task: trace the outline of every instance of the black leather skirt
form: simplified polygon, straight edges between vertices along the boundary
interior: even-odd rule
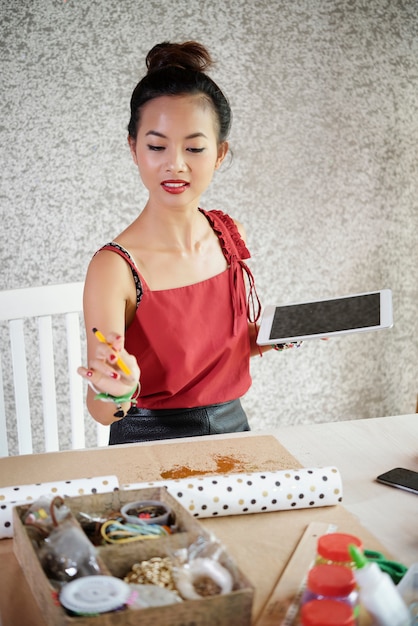
[[[171,409],[151,410],[138,407],[132,407],[124,418],[112,424],[110,428],[109,445],[149,441],[207,435],[248,431],[250,430],[246,415],[239,399],[229,402],[200,407],[185,409]]]

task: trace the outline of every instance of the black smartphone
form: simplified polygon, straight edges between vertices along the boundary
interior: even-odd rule
[[[378,476],[376,480],[381,483],[406,490],[418,494],[418,472],[404,468],[397,467]]]

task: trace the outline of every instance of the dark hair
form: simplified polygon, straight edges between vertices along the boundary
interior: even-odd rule
[[[141,107],[150,100],[163,96],[171,96],[201,94],[209,101],[215,112],[218,124],[218,138],[219,142],[226,140],[231,126],[231,111],[228,101],[218,86],[204,71],[213,66],[213,61],[208,51],[202,44],[192,41],[181,43],[174,43],[164,42],[153,47],[148,53],[146,58],[147,74],[142,78],[133,91],[131,99],[131,115],[128,127],[129,136],[136,139],[140,117]]]

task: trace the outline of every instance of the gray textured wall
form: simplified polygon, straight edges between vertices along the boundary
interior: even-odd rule
[[[299,352],[271,353],[252,362],[253,386],[244,401],[253,429],[305,422],[320,422],[414,412],[417,389],[418,359],[417,285],[418,179],[418,8],[416,0],[270,0],[250,1],[153,0],[1,0],[1,158],[0,289],[82,280],[92,253],[133,219],[146,199],[125,141],[131,91],[144,71],[144,54],[161,40],[198,39],[208,46],[218,63],[212,75],[229,97],[234,113],[231,141],[233,160],[217,174],[201,205],[225,210],[245,224],[253,255],[252,266],[263,303],[283,303],[390,287],[393,291],[395,325],[392,330],[306,344]]]

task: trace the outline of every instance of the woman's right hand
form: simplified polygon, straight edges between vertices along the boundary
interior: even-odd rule
[[[96,393],[105,393],[117,397],[123,396],[131,391],[135,391],[140,382],[140,371],[135,357],[127,352],[124,348],[124,338],[116,333],[110,333],[105,337],[106,343],[97,340],[97,344],[90,352],[88,367],[80,366],[77,371],[89,384]],[[120,358],[130,371],[129,374],[119,367],[118,362]]]

